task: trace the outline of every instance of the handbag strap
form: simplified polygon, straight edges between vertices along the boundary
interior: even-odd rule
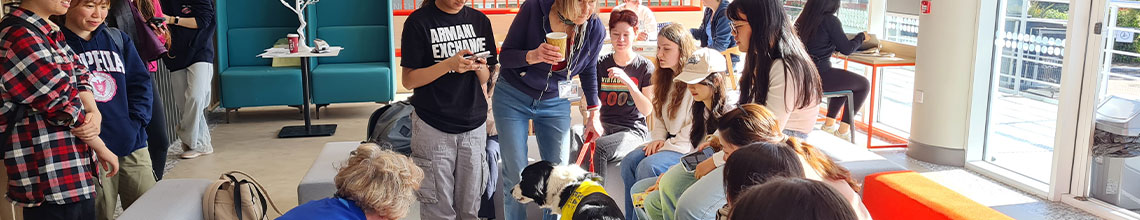
[[[253,184],[258,191],[258,192],[262,192],[263,195],[268,195],[268,191],[250,175],[241,171],[234,170],[226,173],[227,175],[232,174],[239,174],[243,176]],[[268,204],[277,215],[282,215],[282,213],[272,200],[272,197],[264,196],[264,200],[263,204]]]

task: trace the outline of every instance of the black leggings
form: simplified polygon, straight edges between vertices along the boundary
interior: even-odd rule
[[[852,90],[854,97],[854,112],[858,112],[866,100],[869,94],[870,86],[868,80],[862,76],[846,70],[833,68],[821,68],[819,72],[821,80],[823,92],[830,92],[846,90]],[[845,103],[845,97],[829,98],[828,105],[827,117],[832,118],[836,118]],[[853,116],[844,115],[841,121],[851,125]],[[842,112],[846,115],[846,110]]]

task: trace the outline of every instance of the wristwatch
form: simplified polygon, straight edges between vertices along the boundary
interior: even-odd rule
[[[174,16],[174,22],[173,22],[176,26],[179,22],[180,17],[178,16]]]

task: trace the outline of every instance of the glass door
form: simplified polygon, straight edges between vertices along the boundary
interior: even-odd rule
[[[1075,155],[1088,155],[1075,161],[1084,165],[1083,176],[1081,190],[1073,190],[1080,196],[1117,210],[1128,210],[1122,212],[1140,212],[1140,156],[1140,122],[1140,0],[1104,0],[1103,16],[1094,29],[1095,34],[1090,34],[1090,42],[1099,42],[1099,48],[1091,48],[1099,57],[1091,56],[1087,62],[1094,63],[1097,72],[1095,86],[1083,90],[1087,93],[1093,93],[1092,120],[1090,132],[1082,135],[1091,135],[1089,143],[1080,143],[1088,146],[1076,148],[1083,151]]]
[[[998,10],[993,59],[983,157],[983,161],[1036,181],[1037,185],[1048,184],[1051,176],[1055,137],[1057,129],[1058,104],[1060,96],[1063,56],[1065,49],[1069,4],[1068,0],[1000,0]]]

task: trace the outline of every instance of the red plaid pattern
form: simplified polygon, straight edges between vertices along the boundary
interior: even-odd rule
[[[89,76],[86,68],[73,62],[79,57],[67,46],[61,29],[43,18],[23,9],[16,9],[4,19],[18,19],[29,24],[37,30],[16,26],[0,27],[0,75],[4,92],[0,94],[0,133],[7,132],[8,123],[16,123],[15,132],[10,135],[11,143],[0,144],[7,174],[9,178],[7,197],[16,204],[25,207],[34,207],[42,203],[65,204],[93,198],[95,193],[96,175],[94,151],[70,132],[73,127],[81,125],[84,120],[84,111],[78,96],[79,92],[92,90],[88,80]],[[7,121],[16,103],[28,105],[27,115],[14,122]]]

